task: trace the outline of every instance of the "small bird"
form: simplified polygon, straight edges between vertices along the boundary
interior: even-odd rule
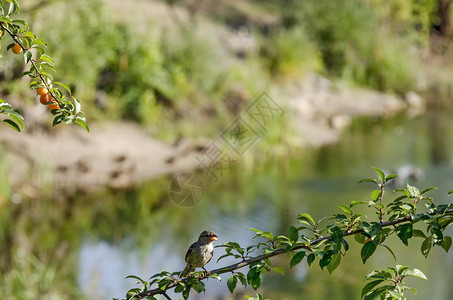
[[[185,268],[180,275],[181,278],[187,276],[189,273],[194,271],[196,267],[201,267],[206,273],[210,273],[203,267],[212,259],[214,248],[212,242],[218,240],[218,236],[214,232],[209,230],[204,230],[200,235],[197,242],[193,243],[189,248],[185,256],[185,260],[187,264]]]

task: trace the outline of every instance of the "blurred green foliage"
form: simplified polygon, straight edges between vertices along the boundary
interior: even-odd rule
[[[412,48],[416,45],[417,34],[414,27],[406,24],[404,34],[398,32],[395,22],[391,19],[383,20],[384,15],[379,15],[374,5],[366,1],[353,0],[349,1],[337,1],[321,0],[319,1],[295,1],[292,5],[298,8],[289,6],[286,16],[286,23],[289,28],[302,25],[306,28],[309,35],[316,44],[321,53],[326,72],[331,75],[341,77],[358,84],[380,90],[400,93],[404,93],[413,88],[414,74],[413,70],[417,67],[418,60],[416,50]],[[379,2],[379,7],[385,6]]]
[[[169,12],[167,20],[169,24],[161,24],[162,20],[148,20],[143,23],[134,22],[134,15],[119,16],[110,13],[111,5],[101,0],[87,1],[67,1],[61,0],[30,8],[24,12],[24,18],[31,17],[40,34],[52,46],[48,49],[54,57],[62,80],[69,82],[83,101],[90,118],[129,119],[151,126],[165,120],[201,119],[214,116],[218,118],[229,114],[227,102],[233,92],[243,94],[246,102],[267,87],[298,79],[311,72],[321,72],[328,76],[342,78],[358,85],[401,94],[418,87],[414,86],[415,74],[420,65],[420,51],[429,46],[429,31],[437,21],[435,0],[423,1],[339,0],[235,1],[220,4],[210,3],[193,9],[192,22],[182,23]],[[257,44],[242,56],[229,48],[221,36],[223,27],[233,32],[240,27],[247,28],[251,39]],[[178,1],[174,7],[188,8],[186,1]],[[204,11],[211,13],[212,19],[203,15]],[[173,122],[168,122],[171,127],[175,126]],[[65,12],[56,15],[55,11]]]

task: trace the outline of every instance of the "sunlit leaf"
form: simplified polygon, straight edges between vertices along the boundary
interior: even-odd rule
[[[282,267],[278,266],[276,267],[272,267],[271,270],[272,271],[279,273],[283,276],[285,275],[285,269]]]
[[[373,190],[371,193],[371,198],[373,201],[377,201],[381,193],[381,191],[379,190]]]
[[[59,82],[55,81],[54,80],[53,84],[58,85],[64,88],[70,95],[72,94],[69,85]]]
[[[411,276],[416,277],[427,280],[427,278],[425,274],[418,269],[414,268],[409,268],[405,270],[400,274],[403,276]]]
[[[350,215],[354,214],[353,213],[353,211],[349,206],[343,205],[339,205],[338,207],[340,208],[346,213]]]
[[[399,176],[396,174],[390,174],[385,177],[385,182],[387,182]]]
[[[315,223],[313,219],[310,215],[306,213],[301,213],[303,214],[299,214],[297,218],[299,221],[299,223],[304,223],[308,225],[313,226],[315,225]]]
[[[385,175],[383,171],[378,168],[373,166],[372,168],[377,172],[382,182],[385,182]]]
[[[10,119],[6,119],[2,121],[5,123],[15,130],[19,132],[21,132],[21,130],[20,126]]]

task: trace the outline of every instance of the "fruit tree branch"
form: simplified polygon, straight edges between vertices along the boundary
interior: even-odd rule
[[[39,70],[38,66],[36,64],[36,60],[32,58],[29,60],[33,67],[36,71],[37,76],[39,77],[41,81],[47,89],[52,97],[59,105],[61,104],[53,94],[50,90],[50,86],[49,85]],[[2,22],[0,22],[0,27],[5,30],[20,47],[26,52],[30,51],[24,47],[16,34],[15,34]]]
[[[279,248],[270,253],[261,255],[247,259],[245,259],[239,262],[225,267],[212,270],[208,273],[213,274],[221,274],[231,272],[249,265],[287,252],[284,248]],[[167,290],[174,288],[178,285],[178,282],[186,282],[188,278],[183,278],[179,280],[175,280],[167,285],[164,289],[158,288],[148,290],[134,297],[141,299],[145,297],[160,294],[165,294]],[[439,210],[433,212],[416,214],[414,217],[410,216],[399,218],[392,221],[381,222],[378,224],[382,227],[387,227],[411,221],[421,216],[426,215],[434,216],[440,212]],[[314,246],[326,240],[329,241],[333,240],[332,235],[311,240],[309,241],[310,246]],[[348,230],[343,232],[343,237],[364,233],[364,229],[353,230],[355,231]],[[293,248],[291,251],[293,251],[310,248],[306,245],[301,245]],[[444,215],[453,215],[453,207],[444,211]],[[200,280],[206,279],[210,275],[206,274],[200,277]]]

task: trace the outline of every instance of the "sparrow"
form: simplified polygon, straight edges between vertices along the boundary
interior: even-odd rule
[[[181,278],[187,276],[191,272],[192,272],[196,269],[194,268],[201,267],[206,273],[210,273],[204,267],[211,259],[213,255],[214,247],[212,242],[218,240],[218,236],[214,232],[209,230],[204,230],[200,235],[197,242],[193,243],[189,248],[185,256],[185,260],[187,264],[185,268],[180,275]]]

